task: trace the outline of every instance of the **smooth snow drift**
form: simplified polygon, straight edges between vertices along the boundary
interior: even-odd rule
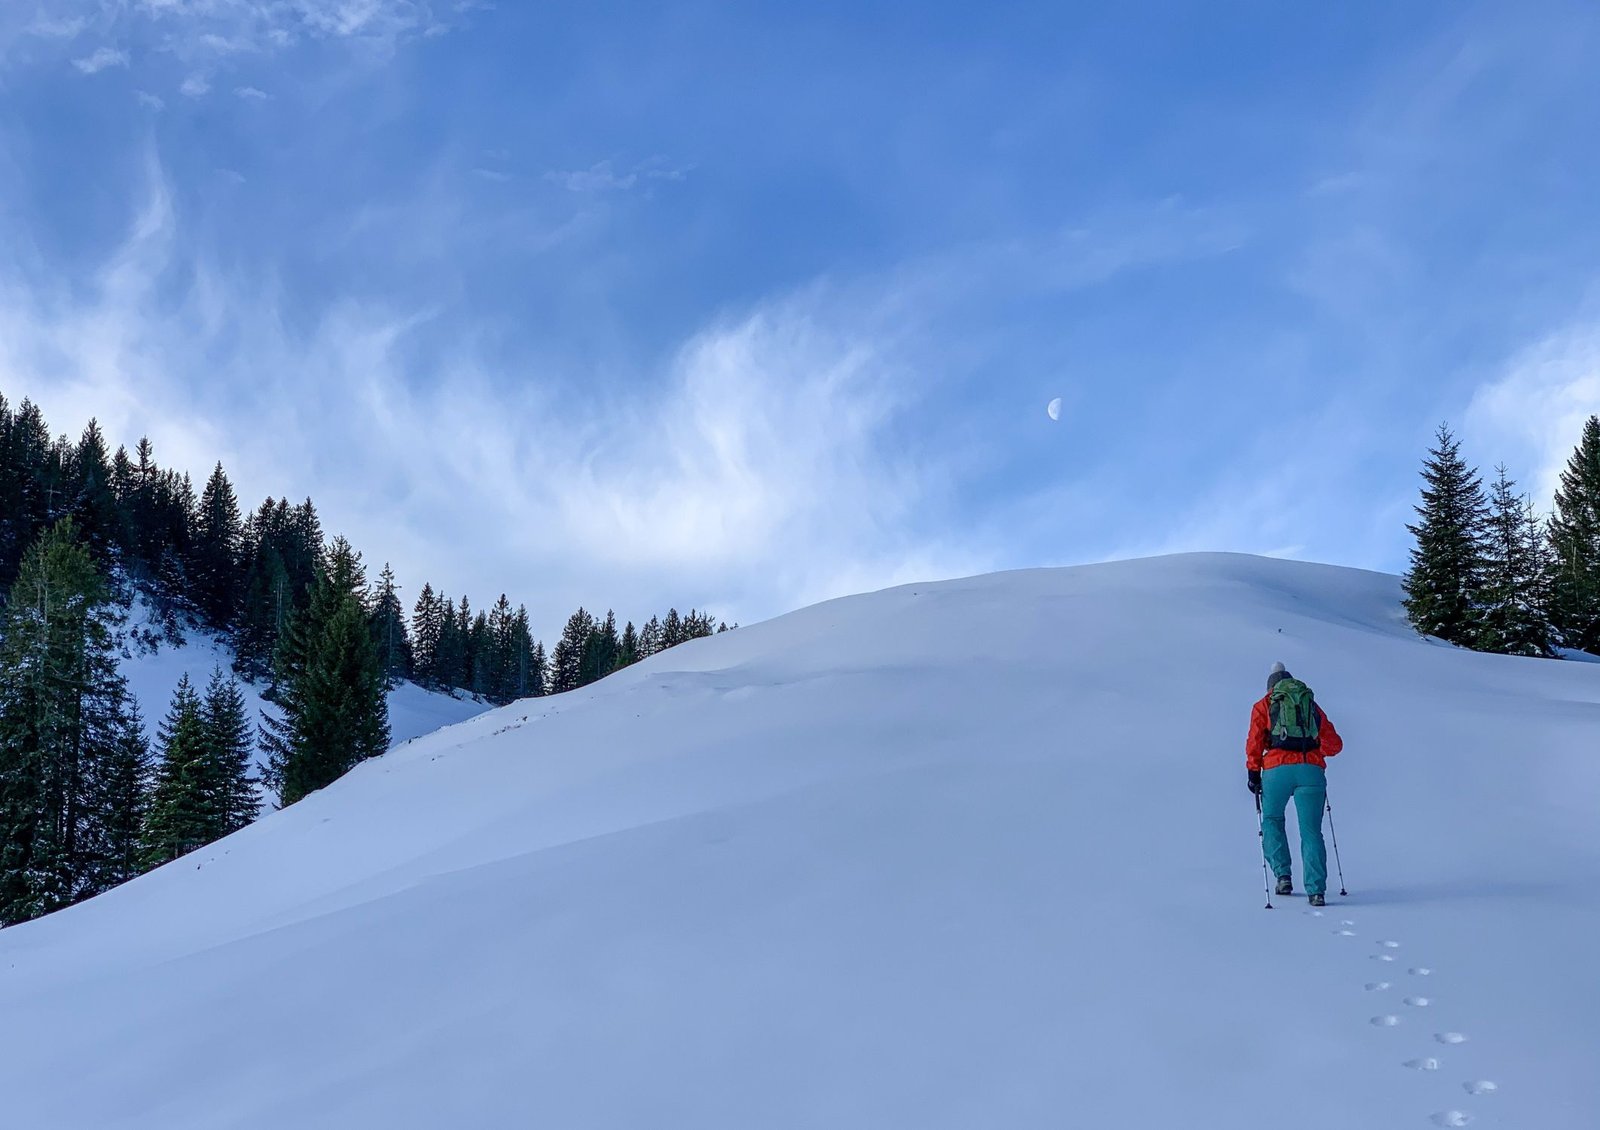
[[[1586,1130],[1600,1123],[1600,985],[1592,959],[1600,927],[1600,666],[1480,656],[1417,640],[1400,618],[1395,578],[1328,567],[1211,554],[915,586],[834,602],[665,653],[583,692],[513,705],[411,743],[285,812],[79,908],[0,934],[0,1100],[14,1126],[115,1128],[798,1127],[1397,1128],[1460,1125]],[[1348,742],[1331,768],[1331,795],[1351,897],[1313,915],[1298,896],[1267,913],[1242,749],[1248,710],[1278,658],[1311,684]]]

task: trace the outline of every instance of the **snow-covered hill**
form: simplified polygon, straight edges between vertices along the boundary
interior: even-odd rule
[[[0,1103],[14,1126],[115,1128],[760,1127],[1425,1128],[1432,1124],[1586,1130],[1600,1124],[1600,984],[1592,959],[1600,927],[1600,666],[1468,654],[1415,639],[1400,618],[1394,578],[1328,567],[1211,554],[978,578],[849,598],[673,650],[577,694],[516,704],[410,743],[288,810],[86,905],[0,934]],[[1310,681],[1349,743],[1332,768],[1332,797],[1350,896],[1316,915],[1297,897],[1264,912],[1255,819],[1241,764],[1246,715],[1276,658]]]
[[[149,632],[151,617],[143,601],[136,600],[125,631],[126,645],[119,666],[141,710],[152,743],[181,678],[186,674],[199,693],[203,694],[214,669],[230,670],[233,657],[230,648],[205,632],[186,630],[182,647],[163,642],[154,651],[137,643],[137,638]],[[388,693],[391,745],[397,745],[484,712],[488,708],[477,700],[430,691],[405,681]],[[252,719],[259,723],[262,707],[261,686],[240,682]]]

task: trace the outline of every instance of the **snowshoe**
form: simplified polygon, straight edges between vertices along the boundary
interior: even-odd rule
[[[1284,876],[1277,879],[1276,894],[1283,896],[1291,895],[1293,892],[1293,885],[1291,876]]]
[[[1308,896],[1309,905],[1313,907],[1324,907],[1326,904],[1324,894],[1319,893],[1315,893]]]

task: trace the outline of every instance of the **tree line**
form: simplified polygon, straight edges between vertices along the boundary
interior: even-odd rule
[[[342,536],[326,541],[314,505],[270,498],[245,517],[220,463],[197,495],[188,476],[157,466],[150,441],[112,453],[93,419],[77,441],[51,437],[39,408],[26,400],[14,411],[0,394],[0,837],[0,926],[23,921],[78,901],[235,831],[256,817],[262,783],[289,805],[389,747],[387,692],[403,678],[440,691],[473,693],[492,703],[575,689],[671,646],[720,630],[708,614],[670,612],[639,629],[577,610],[550,655],[531,633],[526,607],[513,608],[505,595],[479,613],[425,585],[408,621],[390,566],[370,585],[360,555]],[[203,695],[184,678],[157,730],[155,751],[118,667],[126,610],[137,594],[157,613],[147,636],[180,645],[189,626],[213,631],[233,646],[234,672],[215,671]],[[267,684],[262,696],[274,705],[257,734],[236,675]],[[267,756],[257,777],[257,740]]]
[[[1441,426],[1421,470],[1424,482],[1416,523],[1407,527],[1416,539],[1404,581],[1406,615],[1419,632],[1477,650],[1524,656],[1551,657],[1559,646],[1600,655],[1600,417],[1590,416],[1560,479],[1552,513],[1543,519],[1501,465],[1487,491],[1478,470],[1468,464],[1448,426]]]

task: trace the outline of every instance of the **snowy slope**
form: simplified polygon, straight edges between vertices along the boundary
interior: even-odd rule
[[[1395,578],[1321,566],[1211,554],[988,577],[852,597],[670,651],[581,693],[517,704],[410,743],[300,804],[89,904],[0,934],[0,1095],[12,1124],[34,1128],[786,1127],[1399,1128],[1456,1125],[1588,1130],[1600,1124],[1600,984],[1592,960],[1600,925],[1600,666],[1479,656],[1416,640],[1399,618]],[[1349,742],[1331,776],[1349,897],[1316,916],[1297,898],[1264,912],[1256,829],[1240,753],[1248,710],[1276,658],[1310,681]]]
[[[154,652],[129,645],[119,667],[142,711],[147,733],[154,743],[157,730],[169,707],[173,693],[184,673],[202,696],[216,667],[231,670],[232,651],[204,632],[188,631],[183,647],[163,644]],[[392,746],[482,713],[487,706],[475,700],[429,691],[410,683],[402,683],[390,692],[388,697]],[[242,681],[241,686],[252,718],[259,721],[262,705],[260,687]],[[136,629],[144,626],[150,617],[141,603],[136,602],[128,627]]]

